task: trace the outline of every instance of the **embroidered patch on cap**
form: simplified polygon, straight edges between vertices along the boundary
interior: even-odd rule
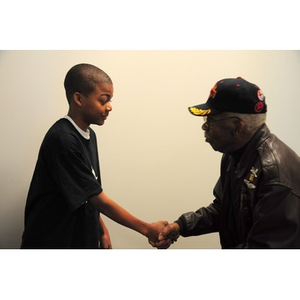
[[[254,108],[255,112],[259,113],[263,111],[264,107],[265,106],[263,102],[260,102],[256,103],[256,104]]]
[[[204,109],[199,109],[195,107],[191,107],[190,109],[189,107],[190,112],[195,115],[199,116],[203,116],[209,114],[211,111],[211,109],[203,110]]]
[[[265,99],[265,97],[262,91],[260,90],[258,90],[257,95],[259,100],[264,101]]]
[[[209,97],[214,98],[215,98],[217,91],[217,85],[216,83],[212,89],[211,89]]]

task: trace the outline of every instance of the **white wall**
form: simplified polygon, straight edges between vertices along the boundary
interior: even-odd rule
[[[136,216],[149,222],[165,219],[171,222],[177,218],[180,214],[209,204],[213,198],[212,190],[218,177],[221,154],[215,152],[204,141],[201,126],[201,118],[194,117],[188,113],[187,106],[206,101],[209,91],[216,81],[222,78],[240,76],[259,85],[266,96],[269,111],[268,122],[270,129],[299,154],[300,150],[300,143],[298,131],[300,123],[299,113],[300,51],[1,51],[0,56],[1,130],[2,145],[1,150],[0,214],[0,248],[19,248],[23,226],[23,216],[25,201],[40,145],[46,131],[59,118],[65,115],[68,108],[64,93],[63,84],[64,77],[69,68],[78,63],[85,62],[94,64],[106,71],[111,77],[114,83],[115,93],[112,104],[114,109],[104,126],[100,127],[93,126],[98,137],[103,187],[107,194]],[[110,231],[114,248],[151,248],[144,237],[105,218]],[[219,248],[218,234],[189,238],[181,238],[171,248]]]

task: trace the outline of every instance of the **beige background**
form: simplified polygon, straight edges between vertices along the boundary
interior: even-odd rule
[[[107,194],[136,216],[149,222],[165,219],[171,222],[181,214],[209,204],[213,200],[212,191],[219,174],[220,153],[214,152],[209,145],[204,142],[201,126],[201,118],[191,116],[187,110],[188,106],[206,101],[209,91],[216,81],[222,78],[241,76],[259,86],[266,96],[269,111],[268,124],[271,130],[299,154],[300,150],[299,129],[299,113],[300,51],[0,51],[1,133],[0,230],[0,248],[19,248],[23,226],[23,216],[25,201],[40,145],[47,130],[56,120],[66,114],[68,108],[64,93],[63,82],[66,72],[75,64],[82,62],[94,64],[106,71],[112,78],[115,88],[115,94],[113,100],[113,111],[103,127],[92,126],[98,137],[103,187]],[[105,218],[109,228],[114,248],[125,249],[136,249],[151,248],[144,237]],[[205,236],[179,239],[171,248],[220,248],[217,233]]]

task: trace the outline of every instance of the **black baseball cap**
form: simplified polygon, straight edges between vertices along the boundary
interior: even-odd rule
[[[217,82],[211,90],[208,99],[206,103],[193,106],[188,108],[191,114],[198,116],[216,115],[225,112],[231,112],[249,114],[261,114],[267,112],[267,106],[265,100],[265,96],[257,85],[249,82],[240,77],[235,78],[229,78],[223,79]]]

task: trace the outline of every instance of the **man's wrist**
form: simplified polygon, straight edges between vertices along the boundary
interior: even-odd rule
[[[183,226],[184,226],[182,221],[179,219],[173,222],[177,224],[178,224],[179,228],[179,232],[178,232],[181,236],[181,234],[183,230]]]

